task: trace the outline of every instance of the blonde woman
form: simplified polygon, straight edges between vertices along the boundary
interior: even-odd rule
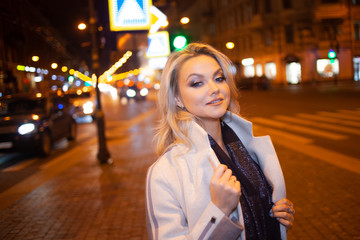
[[[252,124],[239,116],[239,109],[231,62],[226,56],[209,45],[195,43],[189,45],[183,50],[172,53],[163,71],[158,101],[160,114],[160,121],[156,137],[159,159],[149,168],[146,183],[146,208],[149,239],[286,239],[286,231],[293,225],[295,209],[292,203],[286,199],[284,177],[276,153],[269,137],[253,137]]]

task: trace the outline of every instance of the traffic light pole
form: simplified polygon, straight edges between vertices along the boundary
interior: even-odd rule
[[[100,93],[99,86],[99,49],[97,35],[97,22],[95,14],[94,0],[89,0],[90,18],[90,28],[92,40],[92,66],[94,73],[96,76],[96,86],[97,108],[96,123],[97,121],[98,144],[99,145],[97,157],[101,165],[102,164],[112,164],[112,161],[110,157],[110,154],[107,147],[105,133],[105,123],[104,114],[102,110]]]

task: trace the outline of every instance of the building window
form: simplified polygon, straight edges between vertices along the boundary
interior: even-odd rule
[[[241,22],[242,26],[246,21],[245,18],[246,20],[246,7],[245,9],[244,5],[242,5],[241,10]]]
[[[272,46],[273,42],[272,35],[272,31],[271,29],[268,29],[264,32],[264,36],[265,46]]]
[[[250,50],[254,49],[253,48],[252,36],[250,36],[252,35],[248,36],[247,41],[248,45],[248,49]]]
[[[265,76],[269,79],[274,79],[276,76],[276,64],[274,62],[270,62],[265,64]]]
[[[228,23],[227,25],[229,30],[231,30],[235,28],[235,19],[233,14],[229,14],[228,19]]]
[[[339,63],[338,59],[335,59],[333,64],[330,61],[330,59],[318,59],[316,62],[316,66],[318,74],[322,77],[327,78],[335,77],[333,76],[339,74]]]
[[[238,12],[234,15],[236,16],[236,21],[238,25],[243,25],[242,13],[242,9],[243,8],[239,7],[235,10]]]
[[[286,43],[293,43],[294,41],[294,37],[293,26],[291,25],[286,25],[285,28],[285,33]]]
[[[256,64],[256,76],[259,77],[263,76],[263,68],[262,64]]]
[[[360,22],[354,22],[354,39],[356,40],[360,40]]]
[[[216,32],[216,28],[214,23],[211,23],[209,27],[209,29],[210,35],[214,36]]]
[[[272,12],[271,1],[272,0],[265,0],[265,12],[267,13],[271,13]]]
[[[292,0],[284,0],[282,1],[283,3],[283,8],[286,9],[291,9],[292,7]]]
[[[254,15],[259,13],[259,0],[253,0],[253,11]]]
[[[246,21],[249,22],[251,21],[252,17],[252,9],[250,5],[249,4],[246,8]]]

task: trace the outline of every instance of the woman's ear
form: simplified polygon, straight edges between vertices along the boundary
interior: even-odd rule
[[[184,105],[181,100],[177,97],[175,97],[175,102],[177,106],[183,109],[184,107]]]

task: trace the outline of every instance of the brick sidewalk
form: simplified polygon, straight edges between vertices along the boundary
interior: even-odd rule
[[[76,164],[38,187],[23,198],[0,212],[0,239],[135,239],[146,239],[146,230],[144,205],[145,177],[148,166],[156,160],[151,142],[146,136],[152,139],[151,127],[141,123],[121,133],[115,131],[108,135],[108,145],[114,164],[110,166],[101,166],[97,163],[95,150],[90,151]],[[94,144],[91,148],[96,149],[96,144]],[[138,141],[133,141],[129,138],[134,138]]]
[[[149,121],[137,124],[123,132],[114,130],[108,137],[108,146],[114,162],[113,166],[98,166],[95,155],[97,151],[93,150],[84,155],[79,154],[73,157],[83,157],[77,163],[44,183],[18,201],[0,212],[0,239],[106,239],[147,239],[146,232],[144,205],[145,177],[148,166],[157,159],[151,145],[152,133]],[[294,228],[289,232],[289,240],[328,239],[360,239],[359,223],[360,219],[360,176],[314,159],[308,158],[284,148],[275,145],[284,170],[288,191],[288,198],[295,203],[296,211],[296,220]],[[96,142],[92,147],[96,149]]]

